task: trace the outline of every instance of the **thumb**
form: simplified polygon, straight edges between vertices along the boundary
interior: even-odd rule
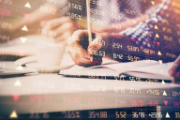
[[[99,38],[95,38],[89,46],[88,48],[88,52],[90,55],[94,55],[97,51],[105,48],[105,41],[101,38],[103,37],[97,37]]]

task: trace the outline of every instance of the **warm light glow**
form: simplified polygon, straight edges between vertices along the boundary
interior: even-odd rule
[[[15,69],[19,70],[23,70],[22,66],[19,66]]]
[[[28,31],[27,27],[25,26],[20,30],[27,31]]]
[[[159,36],[160,35],[156,34],[156,38],[159,38]]]
[[[31,5],[29,3],[25,3],[27,4],[23,7],[30,8],[31,8]]]
[[[154,5],[156,3],[153,1],[151,1],[152,5]]]
[[[159,60],[159,62],[161,65],[163,61],[161,60]]]
[[[170,118],[170,116],[168,112],[166,114],[166,118]]]
[[[163,96],[167,96],[167,94],[164,90],[163,95]],[[164,80],[163,79],[163,84],[165,84]]]
[[[154,29],[158,29],[158,27],[159,26],[155,25]]]
[[[158,54],[160,56],[163,54],[159,51]]]
[[[22,43],[25,43],[27,39],[22,37],[20,38]]]
[[[10,116],[10,118],[17,118],[18,117],[16,111],[13,111]]]

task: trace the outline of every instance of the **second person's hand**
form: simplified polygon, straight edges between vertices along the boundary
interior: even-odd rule
[[[175,83],[179,84],[180,82],[180,54],[179,56],[175,61],[173,65],[169,71],[169,74],[173,77],[172,82]]]
[[[62,18],[57,18],[50,21],[46,23],[44,22],[41,23],[42,31],[43,36],[45,32],[46,33],[48,33],[44,35],[46,35],[46,36],[54,38],[55,42],[66,41],[68,37],[72,35],[73,31],[72,29],[73,25],[73,21],[68,17],[60,17]],[[49,32],[51,34],[48,34]]]

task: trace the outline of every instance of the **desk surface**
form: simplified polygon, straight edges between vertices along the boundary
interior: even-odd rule
[[[3,79],[0,80],[0,107],[5,109],[2,110],[4,111],[0,111],[1,114],[8,114],[14,109],[20,113],[30,113],[31,110],[36,108],[48,111],[48,112],[80,110],[95,109],[120,108],[125,107],[135,107],[150,106],[149,101],[153,99],[159,101],[159,105],[164,105],[164,99],[172,99],[171,91],[179,88],[179,85],[169,84],[155,83],[151,83],[128,81],[106,80],[95,79],[75,78],[64,77],[60,75],[54,74],[38,74],[35,75],[19,77]],[[143,104],[134,106],[131,102],[132,99],[138,99],[145,100]],[[115,102],[116,99],[121,99],[125,100],[126,98],[126,103],[130,104],[117,104]],[[152,92],[154,90],[158,90],[159,96]],[[93,99],[98,101],[97,104],[93,103]],[[163,95],[165,90],[167,95]],[[12,65],[12,63],[7,63]]]

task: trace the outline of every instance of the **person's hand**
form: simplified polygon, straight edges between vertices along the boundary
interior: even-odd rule
[[[179,83],[180,81],[180,55],[175,61],[173,65],[169,71],[169,74],[173,77],[173,81],[171,82],[175,83]]]
[[[73,21],[68,17],[60,17],[62,18],[57,18],[50,21],[46,23],[44,22],[41,23],[42,31],[42,35],[45,35],[49,37],[53,37],[56,43],[57,42],[68,40],[67,39],[68,37],[72,35],[73,31],[72,29],[73,25]]]
[[[68,39],[68,51],[72,58],[75,63],[79,65],[86,66],[90,66],[91,62],[90,59],[90,55],[94,55],[98,50],[103,50],[107,47],[108,41],[108,35],[106,34],[94,34],[92,35],[94,39],[92,43],[89,46],[88,35],[88,31],[84,30],[77,30],[79,31],[75,31],[72,36]]]

